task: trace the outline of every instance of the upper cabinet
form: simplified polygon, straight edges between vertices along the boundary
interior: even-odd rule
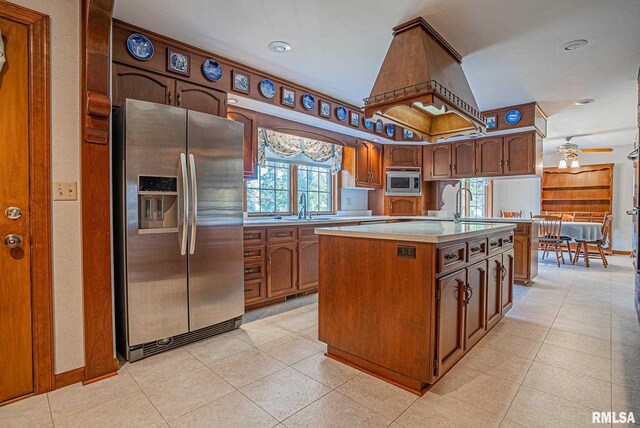
[[[226,112],[227,108],[226,103],[227,96],[225,92],[178,80],[177,79],[175,89],[175,105],[179,107],[222,117],[226,116]]]
[[[382,188],[383,184],[383,146],[362,140],[358,140],[355,149],[350,147],[344,147],[343,152],[343,168],[341,172],[342,187]]]
[[[534,133],[521,133],[503,136],[503,147],[504,175],[518,175],[535,174],[536,170],[536,148]]]
[[[255,113],[251,111],[237,108],[229,108],[227,112],[227,118],[243,124],[244,126],[243,146],[244,156],[244,178],[257,178],[257,146],[258,132],[257,119]]]
[[[476,161],[477,175],[483,177],[501,176],[503,173],[503,141],[502,137],[490,137],[486,138],[483,138],[476,141]]]
[[[417,167],[422,167],[422,147],[414,145],[394,145],[390,144],[384,146],[385,165],[394,167],[398,166]]]
[[[451,178],[452,174],[452,152],[451,143],[443,143],[439,144],[430,144],[423,146],[423,180],[438,180]]]
[[[452,143],[452,160],[453,164],[452,169],[452,178],[465,178],[477,176],[476,163],[476,145],[474,140],[466,140]]]

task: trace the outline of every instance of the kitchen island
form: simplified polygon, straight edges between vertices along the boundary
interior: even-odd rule
[[[337,360],[356,367],[417,394],[422,394],[445,373],[491,329],[511,307],[513,302],[513,248],[515,223],[459,223],[436,221],[414,222],[319,228],[320,249],[319,314],[319,340],[328,344],[327,355]]]

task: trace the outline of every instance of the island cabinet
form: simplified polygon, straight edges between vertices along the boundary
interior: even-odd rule
[[[490,225],[484,232],[462,240],[450,240],[446,242],[426,242],[410,239],[430,222],[424,224],[398,223],[398,229],[381,228],[377,233],[374,226],[359,234],[346,236],[334,231],[324,230],[320,232],[320,258],[319,307],[319,339],[327,344],[328,356],[372,374],[412,392],[421,395],[459,361],[509,310],[513,302],[513,225]],[[354,263],[353,254],[358,254],[358,262]],[[434,231],[443,225],[433,225]],[[404,240],[397,240],[400,234]]]
[[[341,171],[341,186],[347,188],[351,187],[374,188],[382,188],[383,184],[383,147],[384,146],[358,139],[355,148],[347,147],[343,147],[343,168]]]

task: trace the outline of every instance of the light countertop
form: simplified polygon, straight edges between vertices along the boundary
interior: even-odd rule
[[[516,223],[495,223],[463,222],[456,224],[449,221],[419,221],[417,222],[385,223],[354,226],[326,227],[315,228],[315,234],[324,235],[350,237],[416,242],[439,243],[469,238],[499,232],[510,232],[516,227]]]
[[[445,217],[423,216],[349,216],[324,215],[316,215],[314,220],[299,220],[295,217],[290,216],[286,216],[281,219],[276,219],[272,217],[256,217],[244,219],[244,227],[286,226],[307,225],[315,224],[319,225],[326,224],[364,222],[376,222],[390,220],[435,221],[451,222],[454,218]],[[462,221],[475,222],[504,223],[531,223],[535,220],[525,218],[462,218]]]

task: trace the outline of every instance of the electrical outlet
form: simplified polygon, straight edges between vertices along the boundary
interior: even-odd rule
[[[350,207],[352,204],[352,202],[351,198],[346,198],[346,203],[347,207]]]
[[[77,200],[77,182],[54,182],[53,190],[54,194],[53,197],[54,201],[73,201]]]

